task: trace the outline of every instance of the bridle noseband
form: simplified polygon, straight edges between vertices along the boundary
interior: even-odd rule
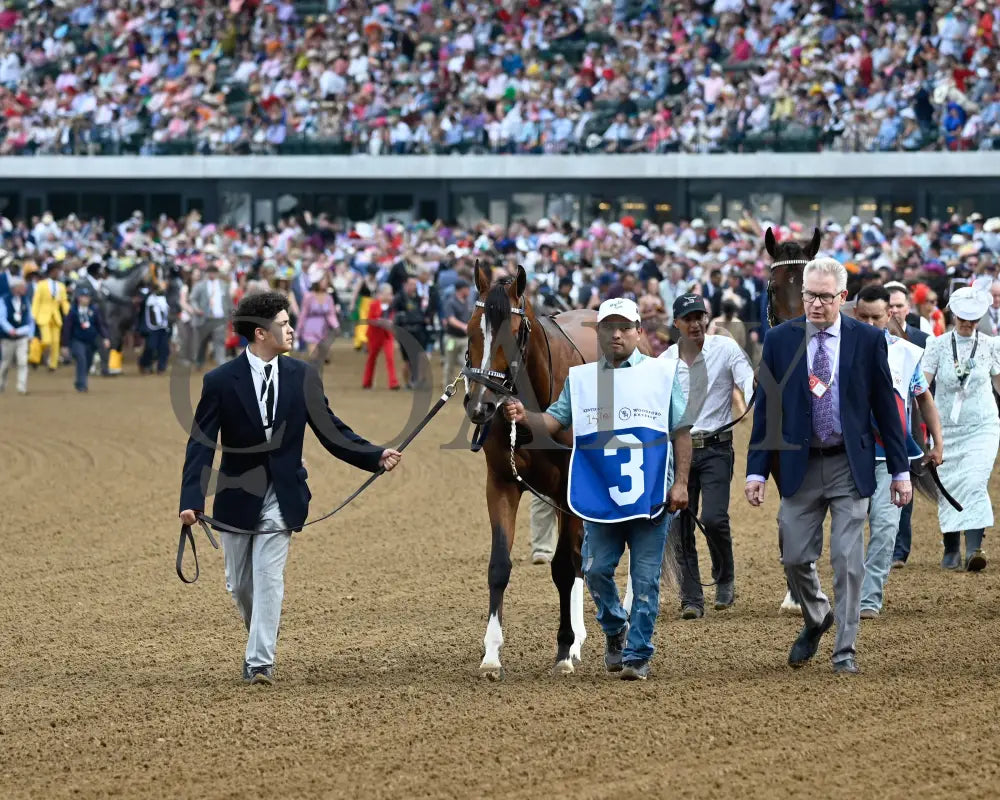
[[[461,373],[469,383],[477,383],[491,390],[502,398],[508,398],[517,396],[517,379],[526,359],[527,351],[531,330],[531,324],[526,312],[523,299],[520,308],[511,308],[511,314],[521,315],[522,320],[516,335],[517,357],[510,362],[506,371],[501,371],[474,367],[470,364],[468,347],[465,354],[465,365]],[[485,310],[485,302],[478,299],[474,305]],[[500,408],[499,403],[494,413]]]

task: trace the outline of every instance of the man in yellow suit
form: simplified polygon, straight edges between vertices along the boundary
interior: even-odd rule
[[[38,280],[32,302],[32,315],[36,323],[43,350],[48,347],[48,362],[50,371],[54,371],[59,365],[61,330],[64,317],[69,313],[70,307],[66,288],[60,279],[62,268],[60,263],[51,263],[48,268],[46,280]]]

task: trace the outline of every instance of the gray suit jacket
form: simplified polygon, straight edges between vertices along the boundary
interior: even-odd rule
[[[997,331],[994,327],[992,318],[990,312],[993,309],[989,309],[978,324],[978,330],[982,333],[992,336],[996,335]]]
[[[193,307],[202,311],[204,315],[199,315],[195,321],[198,326],[212,321],[210,310],[211,302],[208,287],[208,279],[202,279],[191,289],[190,302]],[[222,305],[225,319],[229,318],[233,309],[233,304],[228,281],[219,278],[219,283],[222,290]]]

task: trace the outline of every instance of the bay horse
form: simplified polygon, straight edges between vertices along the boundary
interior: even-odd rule
[[[504,593],[509,581],[517,511],[524,488],[513,473],[510,425],[499,413],[504,400],[517,396],[529,411],[543,411],[558,398],[571,366],[597,360],[599,352],[595,310],[573,310],[553,316],[537,316],[525,294],[527,279],[524,269],[518,265],[516,276],[502,276],[492,283],[489,272],[477,263],[474,275],[479,296],[468,326],[468,347],[463,375],[466,387],[465,406],[469,421],[484,431],[481,440],[487,466],[486,495],[492,538],[488,575],[489,593],[489,618],[483,642],[485,653],[479,668],[480,675],[495,681],[504,676],[501,658]],[[517,473],[531,488],[558,505],[558,542],[551,564],[552,579],[559,593],[560,608],[554,673],[574,674],[585,638],[581,552],[583,533],[582,520],[568,512],[567,490],[572,439],[568,431],[562,431],[549,442],[533,442],[530,428],[519,424],[513,458]]]

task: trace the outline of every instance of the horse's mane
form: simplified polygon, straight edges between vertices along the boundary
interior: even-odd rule
[[[484,312],[491,328],[497,330],[510,317],[512,308],[509,295],[507,290],[513,279],[505,277],[500,279],[491,286],[484,301]]]

